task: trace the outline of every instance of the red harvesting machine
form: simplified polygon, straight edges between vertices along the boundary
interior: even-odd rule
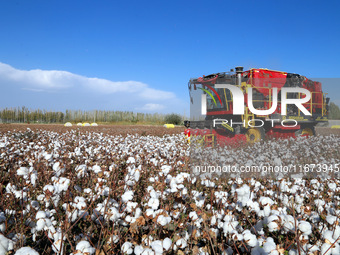
[[[206,113],[204,119],[200,116],[198,120],[185,121],[186,128],[185,133],[188,137],[193,136],[200,136],[207,146],[222,145],[228,145],[242,141],[247,141],[251,143],[259,141],[265,138],[265,136],[272,138],[282,138],[295,137],[300,135],[307,136],[315,135],[315,126],[319,123],[324,123],[328,121],[329,98],[326,98],[322,90],[322,84],[297,74],[271,70],[261,68],[244,71],[242,67],[237,67],[229,72],[216,73],[197,78],[190,79],[188,85],[191,103],[191,110],[195,102],[193,94],[199,89],[202,93],[206,95]],[[305,115],[296,104],[287,104],[286,115],[281,115],[281,92],[282,88],[300,88],[307,89],[310,93],[311,97],[309,101],[302,104],[309,112],[312,115]],[[233,93],[228,89],[216,85],[226,84],[236,86],[243,92],[244,98],[244,114],[240,115],[233,114]],[[249,110],[248,103],[248,88],[252,88],[252,104],[255,109],[260,110],[266,110],[271,108],[273,103],[273,89],[277,87],[277,108],[272,114],[266,115],[258,115],[254,114]],[[287,99],[300,99],[306,96],[304,93],[297,92],[295,93],[287,93]]]

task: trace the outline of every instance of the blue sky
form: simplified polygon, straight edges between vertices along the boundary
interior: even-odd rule
[[[123,1],[47,0],[26,1],[0,1],[0,85],[2,93],[0,107],[26,106],[30,108],[41,108],[54,110],[75,109],[100,109],[127,110],[151,112],[176,112],[181,113],[189,111],[189,98],[186,84],[190,78],[216,72],[225,71],[237,66],[266,68],[302,74],[310,78],[317,77],[327,78],[340,77],[340,49],[339,45],[340,37],[339,1],[190,1]],[[324,90],[331,95],[331,100],[340,105],[340,86],[334,83],[324,84]]]

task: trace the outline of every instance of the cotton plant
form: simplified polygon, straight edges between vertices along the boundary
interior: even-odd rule
[[[6,174],[24,181],[20,183],[6,180],[3,190],[8,207],[0,211],[0,234],[7,251],[11,248],[16,253],[19,249],[18,244],[23,236],[39,248],[39,239],[49,238],[51,252],[62,254],[94,254],[98,248],[105,250],[108,246],[116,254],[146,254],[189,253],[193,248],[200,254],[206,254],[215,248],[215,254],[232,254],[238,253],[259,254],[299,254],[299,248],[311,253],[337,254],[339,243],[339,201],[340,180],[319,178],[307,180],[299,178],[291,179],[285,178],[271,179],[241,178],[237,176],[226,180],[210,174],[194,175],[190,172],[187,159],[190,154],[190,147],[181,134],[164,136],[112,135],[90,131],[80,132],[75,130],[59,133],[44,130],[37,132],[38,140],[34,142],[16,139],[10,132],[6,134],[6,141],[0,139],[5,145],[0,148],[1,159],[15,161],[15,167],[6,170]],[[340,141],[338,137],[315,137],[308,139],[271,140],[241,148],[207,148],[212,159],[239,167],[243,164],[252,165],[271,165],[290,164],[298,160],[307,160],[307,147],[311,156],[334,165],[339,155],[336,149]],[[22,219],[26,231],[24,236],[12,227],[16,219]],[[101,237],[93,228],[99,228],[103,231]],[[100,239],[101,246],[94,241]],[[17,160],[15,155],[22,155]],[[215,245],[211,246],[210,239]]]

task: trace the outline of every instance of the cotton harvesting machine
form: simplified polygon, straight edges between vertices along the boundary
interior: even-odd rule
[[[190,79],[188,86],[191,104],[191,112],[196,109],[199,114],[191,114],[191,120],[184,123],[186,127],[185,133],[189,140],[193,136],[198,136],[207,146],[222,145],[228,145],[235,142],[254,143],[267,137],[272,138],[284,138],[315,135],[315,126],[320,123],[326,124],[328,120],[329,100],[323,92],[321,83],[309,79],[302,75],[260,68],[244,71],[242,67],[236,67],[234,71],[217,73]],[[308,93],[310,97],[309,101],[299,104],[293,104],[292,100],[307,98]],[[235,90],[222,87],[227,84],[231,88],[235,87],[242,93],[242,97],[236,97]],[[241,103],[243,109],[241,114],[235,114],[234,108]],[[294,92],[294,88],[308,89],[309,93]],[[270,114],[261,114],[268,109],[274,109]],[[310,114],[302,110],[303,106]],[[285,108],[284,115],[281,108]],[[194,96],[199,93],[200,97]],[[255,114],[253,109],[257,110]]]

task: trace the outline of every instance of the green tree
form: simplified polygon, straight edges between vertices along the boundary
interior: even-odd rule
[[[339,105],[338,107],[335,103],[331,102],[330,104],[329,111],[329,119],[331,119],[335,120],[340,119],[340,110]]]
[[[182,117],[180,115],[173,113],[171,114],[169,114],[165,116],[165,122],[168,124],[180,125],[182,122]]]

